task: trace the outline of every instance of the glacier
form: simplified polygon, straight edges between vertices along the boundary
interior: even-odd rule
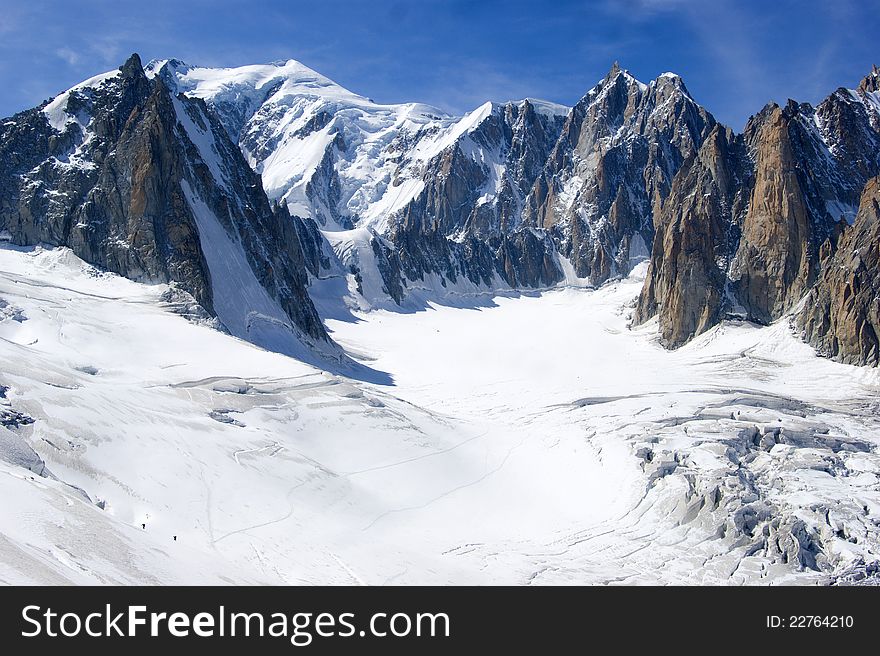
[[[16,584],[99,583],[191,583],[362,584],[833,583],[875,580],[880,539],[879,372],[820,359],[781,322],[767,327],[727,321],[673,353],[661,347],[650,325],[631,330],[627,320],[644,275],[644,262],[629,277],[593,290],[569,285],[541,293],[474,294],[455,306],[431,304],[425,312],[361,311],[326,322],[333,337],[350,355],[393,378],[393,385],[352,380],[266,350],[184,315],[168,299],[169,286],[140,284],[94,269],[63,248],[0,248],[0,361],[0,412],[20,418],[0,427],[0,436],[22,438],[33,450],[30,470],[4,452],[0,465],[0,581]]]

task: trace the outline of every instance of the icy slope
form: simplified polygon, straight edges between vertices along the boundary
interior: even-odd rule
[[[138,526],[125,525],[61,483],[39,477],[0,461],[0,492],[4,500],[0,515],[0,585],[32,585],[159,584],[173,582],[186,585],[242,583],[265,584],[273,581],[244,563],[234,564],[219,557],[207,560],[203,552],[173,541],[169,535],[150,535]]]
[[[271,64],[219,69],[191,66],[178,60],[155,60],[146,67],[147,75],[160,77],[176,90],[208,102],[261,177],[270,198],[283,200],[293,214],[311,218],[330,231],[368,225],[384,232],[390,217],[413,201],[426,187],[426,166],[457,144],[485,171],[486,179],[482,202],[489,202],[502,188],[506,164],[500,149],[504,138],[493,125],[491,138],[475,136],[486,123],[498,119],[508,107],[521,107],[526,103],[545,121],[560,121],[569,112],[567,107],[535,99],[505,104],[488,102],[462,117],[453,117],[436,108],[418,103],[380,104],[348,90],[295,60]]]
[[[321,225],[333,229],[351,227],[351,217],[372,216],[399,206],[411,197],[416,181],[401,185],[392,179],[408,149],[427,135],[433,135],[455,121],[439,109],[416,103],[383,106],[349,91],[294,60],[275,64],[218,69],[190,66],[177,60],[160,60],[147,65],[147,75],[158,75],[179,92],[208,101],[262,179],[270,198],[283,200],[293,214],[313,218]]]
[[[371,311],[359,321],[330,321],[334,337],[373,368],[392,374],[394,385],[369,384],[333,376],[181,317],[164,301],[165,285],[145,286],[93,270],[64,250],[0,250],[0,382],[5,430],[34,450],[54,478],[42,478],[0,443],[0,486],[7,502],[0,506],[0,579],[9,582],[549,583],[644,582],[811,582],[863,575],[878,558],[880,497],[876,373],[820,360],[779,325],[763,329],[727,324],[672,354],[655,343],[651,329],[626,330],[627,313],[642,281],[635,278],[594,291],[573,288],[524,297],[471,297],[468,308],[437,307],[417,314]]]
[[[9,581],[58,581],[56,574],[78,581],[191,581],[195,575],[214,582],[218,571],[238,583],[261,579],[282,582],[381,582],[408,566],[417,580],[481,580],[480,574],[446,568],[438,541],[441,525],[456,525],[457,509],[437,517],[439,529],[429,534],[413,534],[393,521],[388,531],[384,519],[465,488],[502,463],[515,438],[495,430],[500,446],[486,453],[487,429],[395,398],[393,387],[371,387],[333,376],[174,315],[162,302],[166,286],[140,286],[115,276],[96,273],[63,250],[22,252],[3,249],[0,253],[0,294],[22,319],[0,323],[2,380],[11,409],[35,420],[16,429],[42,457],[55,477],[82,490],[105,509],[76,525],[84,543],[119,539],[133,552],[125,568],[107,551],[70,547],[65,525],[52,533],[45,527],[62,523],[41,500],[6,507],[0,525],[12,552],[24,551],[28,557],[6,558]],[[152,550],[157,543],[170,550],[184,544],[203,565],[189,573],[190,552],[170,551],[173,562],[158,570],[138,552]],[[593,460],[587,459],[576,472],[571,462],[572,485],[582,487],[585,495],[597,493],[592,484],[578,482]],[[79,494],[54,482],[48,505],[58,505]],[[51,575],[29,564],[57,552]],[[39,521],[18,522],[21,513],[36,513]],[[24,483],[18,482],[13,494],[26,495]],[[510,506],[508,520],[522,513]],[[32,473],[21,468],[17,480]]]

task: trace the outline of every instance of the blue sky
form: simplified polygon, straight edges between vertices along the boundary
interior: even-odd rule
[[[0,0],[0,115],[5,116],[34,105],[85,78],[117,66],[135,50],[143,59],[177,57],[191,63],[228,66],[295,58],[352,90],[382,102],[423,101],[453,112],[466,112],[488,99],[499,100],[534,96],[572,105],[602,76],[615,59],[645,82],[670,69],[682,75],[693,95],[721,120],[738,129],[769,100],[817,102],[839,85],[854,87],[875,62],[880,64],[880,0],[724,0],[520,1],[410,0],[380,1],[143,0],[131,3],[118,0]]]

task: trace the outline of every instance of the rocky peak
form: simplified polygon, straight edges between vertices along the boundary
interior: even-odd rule
[[[754,148],[755,143],[758,138],[760,130],[777,111],[781,111],[780,107],[777,103],[770,101],[757,113],[750,116],[743,131],[743,135],[750,148]]]
[[[202,101],[172,95],[161,78],[148,79],[135,54],[117,71],[98,76],[70,90],[43,107],[25,112],[13,123],[34,126],[46,137],[22,142],[3,133],[0,146],[0,230],[9,232],[14,243],[24,245],[43,243],[69,247],[86,262],[138,281],[173,283],[220,319],[233,334],[271,348],[307,356],[305,343],[333,350],[305,289],[307,278],[298,239],[288,219],[274,215],[257,176]],[[246,325],[242,318],[252,313],[271,318],[271,326]],[[278,335],[280,325],[287,325],[286,337]]]
[[[783,117],[788,120],[790,120],[800,115],[809,115],[814,111],[812,106],[808,103],[800,103],[792,99],[788,99],[786,104],[782,111]]]
[[[621,67],[619,61],[614,61],[608,72],[598,86],[605,88],[613,84],[621,82],[628,86],[634,86],[638,88],[644,89],[645,85],[635,78],[629,70]]]
[[[741,138],[731,140],[728,155],[715,146],[717,139],[706,140],[693,164],[684,164],[677,179],[661,213],[649,273],[635,317],[638,322],[658,314],[663,342],[673,347],[717,323],[728,310],[759,323],[769,323],[791,312],[826,271],[841,234],[851,234],[843,227],[855,218],[859,197],[867,181],[880,172],[880,137],[870,82],[857,91],[838,89],[816,107],[790,100],[783,107],[771,102],[749,120]],[[703,201],[678,197],[676,189],[702,189]],[[814,316],[808,332],[812,335],[834,330]],[[830,338],[816,337],[832,352]],[[706,166],[707,161],[722,162],[723,167]]]
[[[880,272],[880,178],[874,178],[866,184],[855,223],[843,232],[835,252],[825,263],[817,285],[811,290],[801,311],[797,316],[797,324],[802,331],[803,338],[815,347],[822,354],[847,363],[880,366]]]
[[[680,77],[668,74],[646,86],[615,65],[606,77],[573,108],[542,172],[532,189],[523,213],[524,223],[550,230],[562,255],[570,259],[577,274],[599,284],[613,276],[627,274],[633,260],[652,242],[654,222],[674,176],[685,159],[694,155],[715,124],[715,119],[692,99]]]
[[[634,315],[634,321],[640,324],[657,314],[662,343],[668,347],[676,347],[711,327],[722,317],[728,305],[725,264],[732,256],[735,245],[736,233],[730,229],[741,213],[744,205],[741,180],[747,159],[741,139],[720,124],[716,124],[695,155],[689,157],[675,176],[671,190],[656,221],[656,231],[648,273]]]
[[[575,107],[575,111],[583,113],[586,121],[596,126],[596,129],[609,133],[632,116],[647,86],[640,82],[627,71],[621,68],[615,61],[608,74],[592,89],[583,97]]]
[[[869,115],[871,125],[876,132],[880,133],[880,69],[875,65],[871,73],[863,79],[860,83],[856,93],[864,105]]]
[[[858,90],[864,94],[877,92],[880,91],[880,69],[876,64],[872,66],[872,71],[859,83]]]
[[[140,78],[147,79],[139,56],[137,53],[133,53],[120,68],[122,78],[127,80]]]
[[[672,87],[680,90],[689,97],[691,97],[682,77],[676,73],[672,72],[664,72],[657,77],[652,83],[653,86],[658,87]]]

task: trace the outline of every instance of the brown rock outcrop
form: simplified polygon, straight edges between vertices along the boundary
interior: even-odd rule
[[[880,365],[880,245],[880,176],[869,181],[865,188],[855,223],[845,230],[833,255],[829,254],[823,261],[823,269],[816,286],[810,291],[803,308],[797,317],[797,324],[803,332],[803,338],[822,354],[846,363],[876,366]]]
[[[810,214],[800,176],[801,162],[797,156],[790,133],[795,113],[773,105],[755,136],[755,179],[748,210],[743,223],[741,243],[732,266],[731,278],[738,282],[739,298],[747,309],[749,319],[761,323],[768,323],[778,318],[797,303],[815,279],[818,269],[818,249],[813,218]]]
[[[744,194],[740,182],[743,154],[741,141],[728,130],[717,124],[696,155],[687,161],[674,179],[670,194],[664,203],[655,226],[656,232],[648,274],[640,296],[634,317],[635,323],[642,323],[657,314],[662,343],[669,347],[677,347],[716,324],[720,318],[725,304],[726,274],[721,265],[730,258],[732,246],[731,226],[744,207]]]
[[[838,89],[817,107],[790,101],[784,108],[771,104],[750,120],[743,135],[727,142],[729,148],[721,148],[716,131],[695,158],[683,164],[655,222],[656,233],[648,276],[633,319],[638,323],[658,314],[662,342],[674,348],[732,314],[765,325],[792,312],[830,265],[831,257],[843,228],[856,217],[860,195],[867,181],[880,173],[880,99],[876,90],[880,79],[876,69],[854,90]],[[853,361],[869,362],[873,336],[868,309],[858,310],[859,301],[846,300],[857,314],[837,326],[821,313],[812,317],[807,337],[825,351]],[[874,265],[861,261],[867,272]],[[864,284],[866,272],[855,282]]]

